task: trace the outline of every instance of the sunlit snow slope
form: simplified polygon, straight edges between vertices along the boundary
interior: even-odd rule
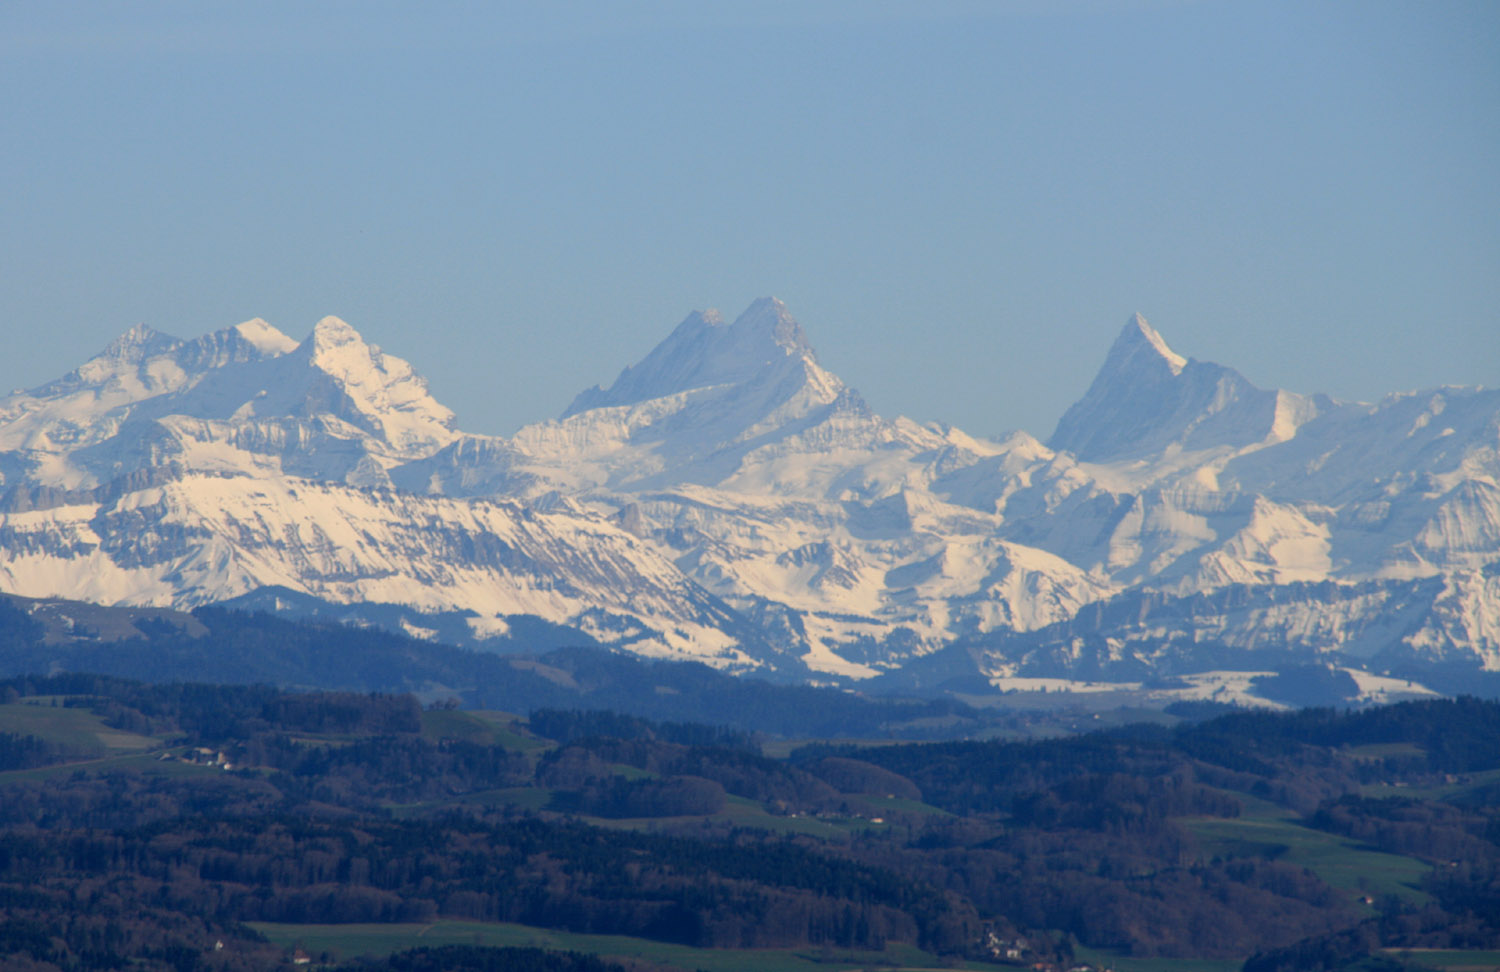
[[[986,679],[1082,673],[1122,679],[1316,658],[1384,671],[1407,664],[1500,667],[1500,391],[1451,387],[1363,404],[1257,388],[1232,369],[1179,355],[1140,315],[1127,322],[1092,383],[1045,443],[1023,433],[990,442],[949,427],[881,417],[819,362],[807,335],[779,301],[763,298],[731,322],[712,311],[694,312],[610,386],[581,392],[556,420],[525,427],[509,438],[463,434],[408,363],[366,343],[348,323],[327,317],[299,344],[258,319],[187,342],[137,326],[70,375],[0,401],[0,590],[119,603],[190,606],[275,590],[334,604],[404,605],[417,629],[425,612],[464,612],[477,644],[520,617],[536,617],[630,651],[821,677],[867,678],[955,646]]]

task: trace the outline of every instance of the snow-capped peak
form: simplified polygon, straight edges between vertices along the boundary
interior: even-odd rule
[[[361,349],[369,348],[357,330],[340,318],[330,315],[319,320],[314,327],[308,340],[315,352],[328,352],[336,349],[350,347]],[[369,349],[374,352],[379,349]]]
[[[632,651],[690,654],[714,664],[768,663],[866,677],[951,643],[983,673],[1029,666],[1182,672],[1240,657],[1344,657],[1403,664],[1424,659],[1500,668],[1500,393],[1450,389],[1351,406],[1255,387],[1231,368],[1179,355],[1137,314],[1117,333],[1097,377],[1046,446],[1022,432],[990,443],[946,427],[880,418],[816,361],[806,336],[778,300],[762,298],[729,323],[714,311],[693,312],[609,388],[581,394],[566,419],[527,426],[510,439],[460,435],[408,363],[380,351],[340,318],[323,318],[299,344],[258,318],[183,342],[140,325],[69,376],[0,401],[0,590],[190,606],[264,587],[288,588],[337,604],[370,601],[470,614],[476,641],[506,628],[506,615],[531,614]]]
[[[1188,360],[1172,350],[1161,336],[1140,313],[1136,313],[1127,322],[1109,351],[1101,376],[1106,372],[1138,372],[1148,369],[1159,372],[1163,364],[1171,376],[1180,375]]]
[[[148,360],[170,352],[182,345],[182,340],[158,331],[142,323],[137,323],[69,375],[51,385],[35,390],[44,396],[59,389],[83,386],[102,386],[112,381],[117,382],[134,373]],[[148,377],[146,384],[153,384]]]
[[[143,323],[137,323],[113,341],[100,353],[99,357],[126,358],[135,358],[151,353],[160,345],[179,343],[179,339],[158,331]]]
[[[306,361],[308,365],[339,379],[340,383],[356,385],[378,383],[379,373],[385,370],[388,356],[381,353],[379,348],[366,342],[356,329],[338,317],[326,316],[317,322],[309,336],[295,350],[297,357]],[[409,366],[399,359],[389,358],[389,363],[399,363],[400,369],[410,372]]]
[[[288,353],[297,347],[297,342],[260,318],[254,318],[234,326],[233,330],[245,341],[260,351],[268,355],[278,355]]]
[[[1188,365],[1187,359],[1175,353],[1139,312],[1127,321],[1108,351],[1103,364],[1082,398],[1067,410],[1047,444],[1050,448],[1072,452],[1081,458],[1095,460],[1121,455],[1142,438],[1153,438],[1163,424],[1175,427],[1167,436],[1176,434],[1176,427],[1197,417],[1194,407],[1187,407],[1190,414],[1182,415],[1182,376]]]
[[[769,338],[771,343],[788,355],[800,355],[815,358],[812,347],[799,323],[791,317],[784,303],[775,297],[764,297],[753,302],[730,327],[730,332],[743,344],[759,343]]]
[[[425,382],[405,360],[383,353],[376,345],[368,344],[354,328],[338,317],[326,316],[316,324],[310,336],[289,357],[329,377],[358,415],[345,411],[342,416],[366,427],[377,422],[386,440],[400,452],[424,452],[436,449],[453,438],[453,413],[430,396]],[[265,404],[273,409],[286,408],[285,414],[300,414],[306,410],[330,409],[338,414],[341,410],[336,400],[327,397],[316,382],[306,390],[294,384],[295,395],[310,396],[293,408],[281,403],[274,391]]]
[[[815,362],[814,352],[800,325],[791,317],[782,301],[769,297],[758,299],[730,325],[714,310],[692,312],[640,362],[626,368],[608,390],[595,386],[579,394],[562,416],[567,417],[596,408],[632,404],[689,390],[743,382],[791,356]]]
[[[1235,449],[1289,437],[1295,430],[1295,422],[1277,423],[1278,392],[1259,390],[1231,368],[1207,362],[1191,361],[1175,353],[1139,313],[1126,323],[1085,395],[1065,412],[1047,446],[1093,462],[1141,458],[1174,444],[1182,450]]]
[[[160,332],[143,323],[138,323],[130,328],[109,344],[88,363],[107,362],[119,364],[137,364],[146,359],[174,348],[182,343],[180,339]]]
[[[1167,362],[1174,375],[1179,374],[1187,363],[1187,359],[1174,352],[1156,330],[1152,328],[1140,313],[1135,313],[1127,323],[1118,341],[1133,341],[1143,338],[1158,355]]]

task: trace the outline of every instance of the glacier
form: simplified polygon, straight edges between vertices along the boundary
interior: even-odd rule
[[[1372,404],[1256,387],[1230,367],[1182,356],[1139,314],[1127,321],[1088,388],[1045,441],[1021,432],[993,441],[941,424],[883,417],[819,361],[808,336],[779,300],[762,298],[730,322],[714,311],[695,311],[609,386],[582,390],[558,416],[503,437],[463,433],[410,364],[368,343],[344,320],[326,317],[299,343],[258,318],[187,341],[138,325],[68,375],[0,399],[0,592],[182,609],[276,592],[331,605],[387,604],[402,610],[400,628],[427,633],[442,612],[462,616],[469,643],[483,648],[519,618],[539,618],[620,650],[813,681],[896,683],[967,672],[989,680],[1076,677],[1122,680],[1313,661],[1349,666],[1371,682],[1416,664],[1500,671],[1500,391],[1452,387],[1392,395]]]

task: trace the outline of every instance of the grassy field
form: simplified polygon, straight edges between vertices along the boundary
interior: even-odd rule
[[[954,817],[951,813],[935,806],[915,800],[896,797],[883,797],[868,795],[864,795],[859,798],[878,809],[904,813],[913,813],[931,816]]]
[[[1076,962],[1085,962],[1101,968],[1111,968],[1118,972],[1238,972],[1243,964],[1243,959],[1193,959],[1141,958],[1118,955],[1114,953],[1074,945],[1074,957]]]
[[[424,736],[434,741],[444,738],[457,738],[485,745],[498,745],[508,750],[531,753],[554,748],[556,744],[525,734],[514,727],[520,718],[511,714],[495,711],[444,709],[430,709],[422,713],[422,731]]]
[[[832,747],[852,746],[862,748],[877,748],[904,745],[905,741],[894,739],[868,739],[835,737],[829,739],[807,738],[775,738],[763,740],[761,744],[761,752],[768,757],[776,759],[785,759],[797,750],[809,745],[824,745]]]
[[[1419,887],[1421,880],[1431,869],[1428,864],[1413,858],[1366,849],[1353,840],[1301,826],[1282,808],[1236,794],[1245,808],[1241,818],[1183,818],[1182,823],[1196,836],[1205,857],[1268,857],[1306,868],[1332,887],[1347,891],[1353,896],[1370,896],[1377,899],[1392,894],[1419,906],[1431,900]]]
[[[99,756],[128,751],[142,751],[160,746],[162,741],[153,737],[124,732],[105,725],[100,717],[87,709],[64,707],[60,698],[56,707],[52,706],[53,697],[38,698],[23,702],[0,705],[0,731],[20,735],[30,735],[66,747],[83,755]]]
[[[855,832],[883,828],[888,825],[857,817],[820,817],[771,814],[758,801],[730,795],[721,811],[711,815],[623,818],[598,817],[586,814],[576,814],[577,819],[594,826],[622,830],[652,831],[702,822],[714,822],[784,834],[800,834],[827,840],[844,841]],[[511,806],[531,810],[540,810],[547,807],[553,795],[552,789],[536,787],[513,787],[481,791],[458,798],[456,802],[491,807]],[[391,813],[400,818],[418,817],[450,805],[446,802],[438,803],[424,802],[389,806]]]
[[[546,787],[522,787],[498,788],[466,795],[457,802],[478,804],[489,807],[512,806],[530,810],[542,810],[551,802],[554,791]]]
[[[326,952],[341,960],[363,955],[380,956],[409,948],[455,944],[500,947],[534,947],[581,952],[606,957],[647,960],[682,969],[709,972],[843,972],[871,968],[893,971],[950,968],[997,970],[1007,967],[983,963],[949,965],[935,956],[910,946],[894,945],[881,952],[866,951],[799,949],[702,949],[623,936],[570,933],[513,924],[442,920],[429,924],[302,925],[253,922],[248,924],[274,944],[289,948],[299,945],[314,957]]]
[[[1492,972],[1500,967],[1500,951],[1483,951],[1424,949],[1385,949],[1385,953],[1398,959],[1445,972]]]
[[[715,814],[664,817],[610,818],[579,814],[577,818],[593,826],[626,830],[650,831],[699,822],[723,823],[781,834],[801,834],[826,840],[843,841],[857,831],[882,828],[887,825],[856,817],[823,817],[779,815],[768,812],[757,801],[732,795],[727,798],[725,808]]]
[[[129,772],[172,777],[200,777],[224,774],[221,768],[180,762],[175,760],[159,760],[156,754],[133,753],[57,764],[38,768],[0,772],[0,786],[12,783],[70,776],[78,771],[99,772]]]
[[[1427,800],[1444,800],[1460,795],[1467,791],[1500,783],[1500,770],[1489,770],[1468,774],[1463,774],[1454,782],[1435,783],[1430,786],[1399,786],[1388,784],[1372,784],[1361,787],[1361,793],[1366,796],[1377,797],[1400,797]]]
[[[1372,761],[1385,759],[1391,757],[1421,757],[1426,754],[1425,750],[1413,743],[1407,742],[1397,743],[1377,743],[1345,748],[1344,752],[1355,759]]]

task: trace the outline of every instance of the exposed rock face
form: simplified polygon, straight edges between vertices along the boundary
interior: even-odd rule
[[[818,361],[805,334],[780,302],[765,298],[727,325],[715,311],[695,312],[610,386],[581,392],[558,420],[526,427],[510,439],[462,434],[410,365],[367,344],[348,323],[327,317],[299,344],[258,319],[187,342],[138,326],[69,375],[0,402],[0,591],[180,607],[275,591],[335,604],[386,603],[421,612],[467,612],[470,640],[481,643],[521,616],[542,618],[620,648],[730,667],[866,679],[959,643],[982,672],[1184,670],[1229,659],[1336,656],[1363,664],[1458,662],[1500,670],[1500,391],[1450,388],[1359,404],[1256,388],[1232,369],[1179,356],[1139,315],[1127,323],[1092,384],[1045,445],[1024,433],[993,443],[947,427],[879,417]]]

